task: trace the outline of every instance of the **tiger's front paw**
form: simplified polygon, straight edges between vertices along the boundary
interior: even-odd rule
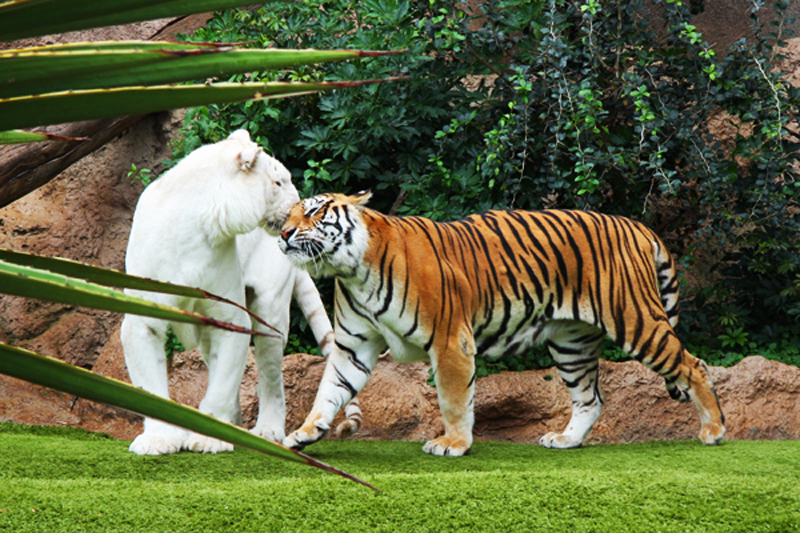
[[[566,449],[579,447],[581,445],[581,441],[565,434],[561,434],[553,432],[550,432],[540,438],[539,444],[547,448]]]
[[[469,454],[471,450],[471,441],[469,442],[465,439],[461,438],[453,439],[443,436],[427,442],[423,447],[424,452],[432,455],[443,456],[461,456]]]
[[[250,430],[251,433],[271,441],[273,442],[282,443],[285,438],[285,431],[281,428],[272,428],[265,426],[261,426],[257,424],[257,425]]]
[[[178,453],[181,449],[183,444],[188,436],[188,432],[184,429],[151,419],[145,420],[145,428],[144,432],[136,437],[129,447],[129,451],[141,455],[162,455]]]
[[[300,451],[306,446],[314,443],[323,438],[327,434],[328,428],[322,429],[312,425],[310,426],[304,426],[293,432],[283,440],[284,446]]]

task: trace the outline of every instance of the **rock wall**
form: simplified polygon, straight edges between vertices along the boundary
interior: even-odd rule
[[[668,396],[662,378],[636,361],[617,363],[600,361],[601,385],[606,401],[600,418],[585,443],[623,443],[653,440],[695,439],[701,425],[692,403],[677,403]],[[740,440],[800,439],[800,369],[754,355],[729,368],[710,367],[726,419],[727,439]],[[535,443],[545,432],[562,430],[570,418],[571,404],[567,390],[556,370],[552,369],[496,374],[477,380],[475,406],[475,439]],[[424,441],[441,434],[444,430],[435,389],[427,383],[429,365],[425,363],[402,365],[386,357],[380,359],[368,384],[359,396],[364,416],[364,426],[354,439]],[[22,402],[14,402],[15,409],[5,409],[7,388],[0,386],[0,418],[29,423],[60,423],[108,433],[123,439],[133,439],[141,430],[141,418],[128,412],[84,400],[77,400],[42,389],[33,394],[25,385],[16,389],[27,391]],[[323,357],[295,354],[285,357],[283,369],[287,401],[287,430],[298,428],[312,406],[325,364]],[[198,353],[193,351],[176,355],[169,370],[172,397],[195,408],[199,405],[207,384],[207,371]],[[97,360],[94,371],[113,378],[128,381],[119,337],[116,331]],[[243,427],[252,427],[257,416],[258,404],[255,391],[257,372],[251,357],[240,393],[243,411]]]

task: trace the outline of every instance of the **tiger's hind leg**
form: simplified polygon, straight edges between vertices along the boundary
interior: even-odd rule
[[[671,398],[679,402],[685,402],[689,400],[690,396],[688,391],[678,386],[675,381],[665,377],[665,385],[668,392]]]
[[[685,350],[672,329],[661,321],[647,334],[642,337],[649,340],[644,343],[645,349],[638,352],[628,349],[628,353],[644,364],[664,377],[671,397],[680,401],[690,398],[697,409],[701,423],[699,438],[704,444],[713,445],[721,442],[726,432],[723,415],[719,404],[719,400],[705,363]]]
[[[598,377],[599,362],[598,357],[598,350],[604,334],[599,328],[579,322],[567,322],[556,326],[557,330],[549,335],[547,345],[562,378],[569,390],[572,402],[572,415],[566,429],[561,433],[549,432],[540,439],[539,444],[546,447],[563,449],[579,447],[599,417],[604,401]]]
[[[724,416],[721,410],[718,397],[708,371],[706,364],[683,349],[682,354],[682,363],[677,370],[678,372],[675,379],[677,383],[692,400],[696,407],[701,421],[701,427],[699,438],[704,444],[711,445],[719,444],[723,440],[726,430],[724,423]]]

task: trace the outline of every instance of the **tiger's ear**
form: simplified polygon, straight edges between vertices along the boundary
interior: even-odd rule
[[[253,166],[260,152],[262,151],[260,147],[254,143],[251,143],[250,145],[243,147],[242,151],[237,156],[237,165],[242,172],[249,172]]]
[[[372,195],[371,190],[365,190],[357,193],[351,196],[350,199],[352,204],[358,207],[362,207],[366,206]]]
[[[236,157],[236,163],[241,172],[249,172],[253,166],[259,154],[262,150],[256,143],[252,142],[249,132],[243,129],[239,129],[229,135],[228,140],[238,141],[243,147]]]

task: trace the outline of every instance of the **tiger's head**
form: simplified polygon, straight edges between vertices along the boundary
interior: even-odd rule
[[[289,216],[280,233],[279,247],[294,264],[308,271],[315,277],[334,276],[348,277],[354,275],[368,247],[368,231],[361,216],[365,206],[371,196],[370,191],[351,196],[335,193],[322,194],[298,202],[291,208]]]

